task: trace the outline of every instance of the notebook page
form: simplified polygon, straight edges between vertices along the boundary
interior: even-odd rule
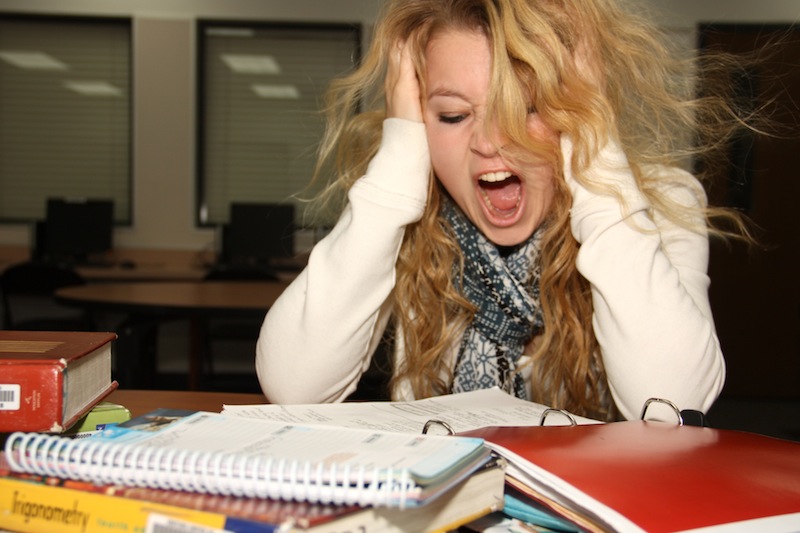
[[[330,425],[405,433],[420,433],[427,421],[432,419],[444,421],[454,432],[458,433],[488,426],[538,426],[546,406],[514,397],[497,388],[493,388],[406,402],[350,402],[334,404],[284,405],[225,405],[222,413],[245,417],[311,425]],[[569,425],[570,421],[561,412],[546,416],[546,425]],[[600,423],[592,419],[571,415],[578,424]]]

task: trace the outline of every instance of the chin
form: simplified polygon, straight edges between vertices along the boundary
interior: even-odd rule
[[[516,227],[503,228],[492,227],[481,229],[488,240],[497,246],[510,247],[518,245],[526,241],[534,233],[535,229],[515,228]]]

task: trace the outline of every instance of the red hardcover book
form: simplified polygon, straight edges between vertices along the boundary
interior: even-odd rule
[[[101,332],[50,332],[28,331],[0,331],[0,434],[16,431],[63,432],[119,385],[111,377],[111,358],[112,342],[116,337],[115,333]]]
[[[590,531],[670,532],[719,527],[728,531],[800,531],[800,443],[746,432],[643,421],[629,421],[597,425],[486,428],[464,433],[486,439],[488,445],[509,461],[506,481],[535,500]]]

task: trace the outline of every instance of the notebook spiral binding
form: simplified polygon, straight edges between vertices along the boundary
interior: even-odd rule
[[[122,483],[131,486],[248,497],[304,501],[312,503],[351,505],[387,505],[399,498],[399,508],[405,507],[407,495],[414,485],[407,469],[390,470],[360,466],[317,463],[237,453],[203,452],[72,439],[44,434],[15,432],[9,438],[7,460],[12,467],[44,476],[53,476],[104,484]]]

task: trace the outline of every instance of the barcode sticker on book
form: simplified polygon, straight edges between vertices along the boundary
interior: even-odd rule
[[[20,385],[16,384],[0,384],[0,410],[20,410],[20,402],[21,390]]]
[[[186,521],[155,513],[150,513],[148,517],[146,526],[145,533],[225,533],[226,530],[216,528],[209,526]]]

